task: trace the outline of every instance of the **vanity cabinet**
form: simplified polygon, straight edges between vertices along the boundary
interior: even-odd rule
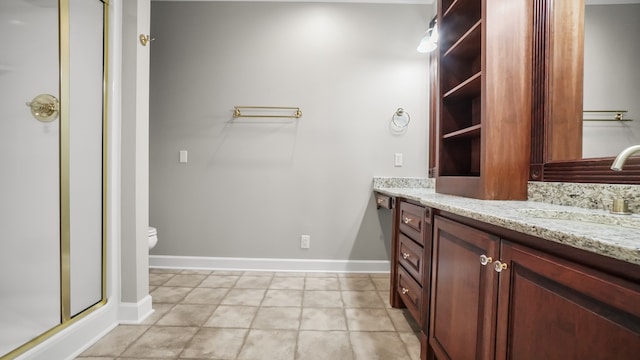
[[[432,269],[432,286],[430,314],[429,344],[437,359],[492,359],[494,355],[493,341],[497,300],[498,276],[493,270],[479,262],[480,256],[492,256],[486,254],[497,254],[499,249],[499,238],[464,225],[436,216],[434,220],[434,235]]]
[[[640,351],[640,284],[511,241],[437,215],[434,220],[434,228],[429,335],[429,357],[440,359],[636,359]]]
[[[432,215],[432,209],[409,201],[405,199],[397,199],[395,218],[394,217],[395,229],[393,243],[391,289],[391,297],[390,301],[392,306],[398,308],[406,307],[423,331],[422,337],[426,339],[426,331],[427,327],[430,275]]]
[[[438,46],[439,76],[438,82],[439,104],[436,176],[436,192],[485,199],[526,199],[530,148],[531,92],[531,61],[532,6],[529,0],[438,0],[438,22],[440,38]]]

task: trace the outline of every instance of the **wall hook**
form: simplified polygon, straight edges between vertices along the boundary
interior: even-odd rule
[[[142,45],[145,46],[150,42],[155,40],[155,38],[151,38],[150,35],[139,34],[139,40]]]

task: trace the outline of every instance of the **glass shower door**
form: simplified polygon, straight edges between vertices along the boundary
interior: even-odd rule
[[[55,105],[48,105],[47,101],[53,98],[59,99],[59,79],[58,0],[1,0],[0,5],[0,104],[0,223],[0,357],[61,323],[60,208],[60,163],[59,118],[55,113]],[[52,95],[35,99],[40,94]],[[26,103],[33,103],[31,109]]]

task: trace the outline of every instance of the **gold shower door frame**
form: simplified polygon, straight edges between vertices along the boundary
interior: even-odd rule
[[[69,0],[58,0],[59,32],[59,42],[60,110],[59,114],[60,124],[60,251],[61,282],[60,283],[61,297],[60,324],[39,335],[28,342],[4,355],[0,355],[0,360],[12,359],[36,346],[52,336],[75,323],[106,304],[107,300],[106,276],[107,272],[107,213],[108,127],[107,115],[108,97],[108,66],[109,0],[99,0],[103,5],[103,73],[102,92],[103,96],[102,109],[102,254],[102,295],[100,301],[72,317],[71,313],[70,218],[70,145],[70,37]]]

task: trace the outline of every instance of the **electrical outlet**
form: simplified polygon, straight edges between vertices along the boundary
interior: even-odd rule
[[[394,165],[397,167],[401,167],[403,164],[403,154],[401,153],[395,153]]]
[[[301,235],[300,242],[300,246],[302,249],[306,249],[310,248],[310,239],[311,239],[310,235]]]

